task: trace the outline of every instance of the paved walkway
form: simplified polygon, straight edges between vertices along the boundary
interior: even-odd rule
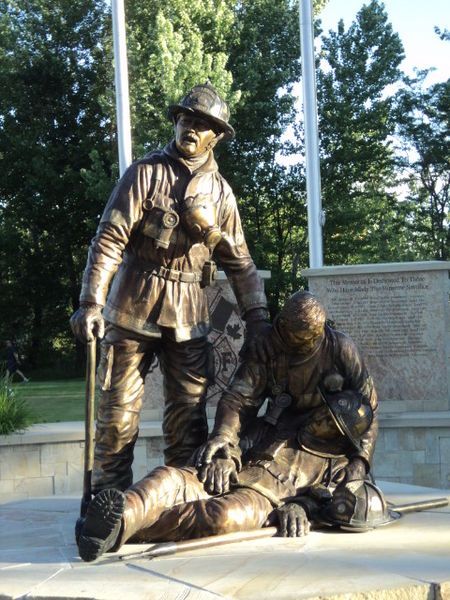
[[[207,600],[220,598],[250,600],[352,599],[359,600],[450,600],[450,507],[408,515],[394,525],[364,534],[313,532],[305,540],[276,538],[188,552],[175,557],[121,561],[110,555],[93,564],[81,563],[73,537],[73,528],[79,508],[79,499],[72,496],[39,498],[0,505],[0,598],[71,599],[92,598],[98,600]],[[391,501],[402,503],[433,497],[449,496],[450,492],[397,484],[380,484]],[[122,550],[121,554],[134,552],[143,546],[129,546]]]

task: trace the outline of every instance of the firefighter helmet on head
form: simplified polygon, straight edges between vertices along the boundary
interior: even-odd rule
[[[225,139],[230,139],[235,136],[235,132],[233,128],[229,123],[230,112],[228,106],[208,80],[203,84],[198,85],[192,88],[182,100],[177,104],[170,105],[168,111],[168,115],[171,120],[176,122],[177,117],[180,113],[184,113],[196,115],[211,123],[211,128],[223,132]]]

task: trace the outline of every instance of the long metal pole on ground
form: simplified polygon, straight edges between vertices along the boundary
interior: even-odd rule
[[[116,110],[117,118],[119,161],[119,167],[121,177],[132,161],[132,152],[129,99],[128,76],[125,21],[124,0],[112,0],[112,15],[115,69]]]
[[[302,72],[303,103],[305,134],[306,174],[308,217],[308,228],[310,268],[319,268],[323,266],[322,230],[324,218],[321,200],[321,189],[318,132],[314,47],[313,19],[312,0],[300,0],[300,33]]]

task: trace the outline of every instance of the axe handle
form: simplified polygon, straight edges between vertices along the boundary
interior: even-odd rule
[[[83,489],[83,496],[81,501],[80,516],[84,518],[87,508],[92,496],[91,485],[91,480],[93,465],[93,459],[94,417],[95,395],[96,359],[96,338],[94,340],[87,343],[86,381],[85,400],[85,441],[84,464]]]

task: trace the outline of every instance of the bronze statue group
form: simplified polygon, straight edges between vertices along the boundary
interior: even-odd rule
[[[322,302],[306,290],[294,293],[270,325],[264,288],[246,245],[235,197],[219,171],[212,150],[220,140],[234,137],[226,104],[209,82],[195,87],[177,104],[169,107],[169,118],[174,122],[175,138],[162,151],[152,152],[130,166],[116,186],[106,206],[91,246],[83,279],[80,307],[70,320],[75,335],[84,342],[102,337],[98,376],[102,390],[97,416],[93,476],[93,498],[76,536],[81,559],[91,561],[130,542],[174,541],[276,525],[282,536],[305,536],[311,527],[334,527],[362,531],[389,522],[392,518],[382,494],[371,478],[371,464],[377,433],[377,397],[373,382],[352,339],[328,326]],[[230,281],[247,329],[240,367],[218,404],[213,431],[208,435],[205,403],[208,380],[207,336],[210,329],[205,287],[214,282],[216,258]],[[164,463],[135,484],[132,478],[133,450],[138,434],[145,378],[155,354],[159,357],[164,383]]]

